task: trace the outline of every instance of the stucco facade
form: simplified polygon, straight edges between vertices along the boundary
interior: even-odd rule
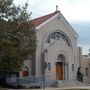
[[[79,50],[77,46],[77,40],[78,36],[77,34],[72,27],[61,13],[60,11],[55,11],[55,12],[32,20],[32,22],[35,26],[36,30],[37,42],[36,54],[34,63],[32,65],[32,61],[30,60],[26,60],[24,63],[23,70],[29,71],[28,76],[29,76],[33,75],[30,73],[35,72],[34,75],[36,76],[40,76],[45,75],[45,79],[48,80],[56,80],[60,81],[65,80],[76,80],[77,73],[77,69],[78,69],[80,63],[79,58]],[[21,76],[23,76],[22,73],[21,71]]]
[[[45,79],[50,79],[54,78],[52,79],[63,80],[76,80],[77,69],[79,65],[78,49],[77,46],[77,35],[76,33],[71,26],[63,16],[61,13],[62,12],[59,12],[57,13],[42,24],[36,27],[37,28],[36,32],[37,38],[37,43],[36,60],[36,76],[43,75],[44,73],[46,77],[48,76],[50,77]],[[59,78],[60,73],[57,72],[60,72],[56,69],[58,68],[59,70],[61,66],[61,78],[60,76]],[[58,62],[60,64],[62,65],[59,67],[57,67]],[[52,35],[55,35],[56,33],[56,37],[52,37]],[[46,40],[50,39],[49,42]],[[45,64],[45,68],[44,67]],[[44,71],[45,70],[45,73]]]

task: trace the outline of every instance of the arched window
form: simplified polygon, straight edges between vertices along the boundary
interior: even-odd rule
[[[56,41],[57,40],[61,39],[65,41],[68,46],[70,47],[71,45],[70,41],[68,37],[65,33],[58,31],[51,33],[48,37],[46,41],[49,45],[50,44]]]
[[[47,66],[48,66],[48,71],[51,71],[51,63],[49,62]]]

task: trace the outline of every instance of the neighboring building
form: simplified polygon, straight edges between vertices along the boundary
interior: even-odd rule
[[[90,55],[82,55],[82,48],[80,48],[80,53],[81,53],[80,57],[81,55],[80,61],[81,71],[83,74],[83,80],[86,84],[90,84]]]
[[[20,75],[23,76],[23,75],[25,76],[32,75],[31,73],[36,76],[46,75],[45,79],[52,80],[76,80],[77,73],[77,69],[78,69],[80,63],[79,58],[79,53],[77,45],[77,39],[78,35],[69,23],[61,13],[60,11],[56,10],[56,11],[50,14],[37,18],[32,20],[32,24],[34,25],[36,29],[37,43],[36,58],[32,65],[29,65],[28,60],[26,62],[23,70],[26,70],[23,73],[25,74],[22,74],[22,71]],[[26,72],[28,71],[29,73]]]

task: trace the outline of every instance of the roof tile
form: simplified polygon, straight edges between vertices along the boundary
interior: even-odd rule
[[[43,16],[42,16],[38,18],[31,20],[31,22],[35,27],[39,25],[47,20],[59,12],[60,11],[54,11],[56,12]]]

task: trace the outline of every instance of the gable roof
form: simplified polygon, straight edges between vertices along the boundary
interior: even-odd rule
[[[41,17],[31,20],[31,22],[36,28],[38,26],[47,20],[55,15],[59,12],[61,11],[55,11],[55,12]]]
[[[36,18],[30,21],[32,25],[36,27],[36,29],[40,29],[39,28],[50,20],[52,20],[50,19],[55,17],[53,16],[57,16],[57,13],[59,15],[61,19],[67,27],[68,29],[69,27],[70,32],[76,36],[74,37],[78,37],[78,35],[71,25],[69,23],[62,14],[61,12],[56,10],[55,12],[44,16],[42,16],[38,18]]]

